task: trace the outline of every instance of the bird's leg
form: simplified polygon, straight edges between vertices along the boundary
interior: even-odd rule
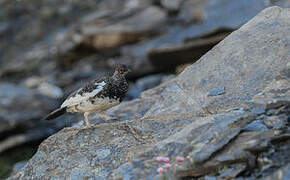
[[[103,119],[107,121],[111,120],[115,120],[118,118],[114,117],[111,117],[105,114],[105,112],[101,112],[103,113],[99,113],[99,114]]]
[[[85,127],[89,128],[90,127],[91,127],[88,117],[89,116],[89,112],[85,112],[84,115]]]

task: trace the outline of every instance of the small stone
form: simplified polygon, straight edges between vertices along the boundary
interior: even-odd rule
[[[143,90],[143,91],[154,87],[160,84],[161,83],[163,78],[167,76],[164,74],[153,74],[155,75],[150,75],[140,78],[136,81],[136,85]]]
[[[9,29],[9,24],[7,23],[0,23],[0,35],[5,32],[5,31]]]
[[[228,167],[228,168],[223,170],[220,175],[219,178],[222,179],[233,179],[239,175],[240,173],[246,169],[246,165],[244,164],[235,164]]]
[[[38,89],[42,94],[52,98],[58,99],[63,97],[63,91],[58,87],[52,84],[45,82],[44,82],[39,85]]]
[[[285,97],[281,97],[277,98],[268,102],[266,106],[266,108],[267,110],[279,108],[280,107],[288,104],[289,102],[289,98]]]
[[[269,116],[274,114],[276,110],[275,109],[271,109],[269,110],[268,110],[266,114]]]
[[[252,109],[251,112],[257,115],[260,115],[265,113],[266,112],[264,108],[262,107],[256,107]]]
[[[222,156],[217,158],[218,161],[221,162],[226,162],[231,161],[235,159],[233,156],[229,155],[225,156]]]
[[[287,117],[286,115],[283,115],[279,116],[272,116],[266,117],[265,121],[264,119],[264,123],[265,123],[267,127],[275,129],[281,129],[285,127],[287,122]]]
[[[184,0],[161,0],[161,4],[166,8],[170,10],[178,10],[178,9],[183,1]]]
[[[221,95],[225,93],[225,87],[220,87],[213,89],[213,90],[208,92],[207,96],[214,96]]]
[[[14,163],[13,170],[11,171],[16,172],[23,168],[27,163],[27,161],[19,161],[21,162],[17,162],[15,165]]]
[[[163,79],[169,78],[171,77],[164,75],[166,74],[155,74],[153,75],[149,75],[138,79],[135,84],[130,85],[130,87],[126,97],[129,99],[134,99],[138,97],[141,93],[142,92],[148,89],[150,89],[157,86],[165,80]]]
[[[266,131],[268,130],[267,126],[265,126],[260,120],[256,120],[252,122],[247,125],[243,128],[243,130],[248,131]]]
[[[216,180],[217,178],[213,176],[206,176],[205,175],[204,180]]]
[[[263,179],[269,180],[273,180],[276,179],[274,180],[278,179],[280,180],[284,179],[282,180],[290,179],[290,165],[288,165],[290,164],[286,165],[283,167],[279,169],[274,173]]]
[[[29,88],[34,88],[38,87],[41,83],[43,81],[41,77],[33,76],[28,78],[24,81],[24,85]]]

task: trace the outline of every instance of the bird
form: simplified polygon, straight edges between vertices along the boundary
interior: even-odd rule
[[[116,118],[105,115],[106,110],[121,103],[125,97],[128,90],[129,85],[126,79],[126,74],[132,71],[125,65],[121,64],[116,67],[114,72],[112,76],[108,76],[95,79],[76,91],[69,95],[59,108],[53,111],[47,115],[44,119],[49,121],[54,119],[68,112],[71,113],[83,113],[84,117],[85,127],[91,127],[88,117],[90,113],[97,113],[105,120],[112,120]]]

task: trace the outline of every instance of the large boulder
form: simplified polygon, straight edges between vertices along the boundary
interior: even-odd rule
[[[155,179],[158,175],[156,170],[160,164],[153,159],[158,156],[167,156],[173,159],[181,154],[186,160],[180,164],[174,162],[168,175],[174,177],[218,175],[222,178],[232,178],[246,171],[246,167],[257,167],[253,161],[259,153],[271,149],[271,143],[281,142],[290,137],[282,131],[277,131],[269,126],[262,131],[258,128],[246,131],[247,127],[254,122],[262,123],[270,120],[266,117],[272,113],[282,118],[289,113],[289,66],[290,54],[288,48],[290,44],[290,9],[282,9],[278,7],[272,7],[263,11],[245,25],[227,37],[199,60],[188,68],[177,77],[153,89],[146,91],[138,99],[124,103],[113,109],[111,113],[120,117],[117,122],[101,124],[89,129],[67,128],[50,137],[41,144],[37,152],[22,170],[10,177],[10,179],[43,179],[47,178],[58,179],[84,179],[88,178],[99,179]],[[288,127],[282,125],[284,129]]]
[[[167,20],[166,13],[159,8],[153,6],[150,7],[145,9],[139,10],[140,12],[135,13],[125,19],[120,17],[118,22],[114,19],[107,22],[103,24],[86,24],[86,26],[83,25],[81,31],[84,37],[84,41],[82,42],[97,49],[103,49],[112,48],[120,46],[124,44],[133,43],[141,40],[148,36],[159,33],[157,32]]]
[[[136,70],[136,75],[145,74],[149,72],[172,69],[173,68],[180,64],[195,62],[215,45],[227,36],[231,32],[237,29],[256,15],[265,8],[278,4],[282,7],[290,7],[290,3],[286,0],[272,1],[247,0],[243,1],[235,0],[221,0],[217,1],[203,0],[186,0],[181,4],[181,8],[179,10],[177,21],[171,28],[161,36],[136,44],[123,47],[122,50],[122,57],[118,60],[133,65]],[[172,3],[178,1],[169,1]],[[164,4],[165,1],[160,1]]]
[[[33,121],[38,121],[44,116],[46,112],[52,109],[59,104],[56,100],[42,95],[37,91],[29,89],[25,87],[11,83],[6,83],[2,82],[0,85],[0,96],[1,100],[0,107],[0,120],[1,124],[0,133],[11,130],[16,128],[28,126],[33,124]]]
[[[54,133],[58,130],[65,125],[71,125],[73,121],[77,121],[74,119],[66,119],[68,116],[58,120],[50,123],[44,121],[43,118],[47,113],[49,111],[53,110],[55,107],[60,105],[59,101],[46,95],[43,95],[41,92],[34,89],[30,89],[22,85],[18,85],[13,83],[0,82],[0,121],[1,125],[0,130],[1,137],[0,142],[0,153],[12,147],[33,141],[38,141],[36,140],[42,139]]]

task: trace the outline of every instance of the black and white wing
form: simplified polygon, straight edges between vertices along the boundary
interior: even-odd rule
[[[105,80],[106,79],[101,79],[97,81],[96,80],[91,82],[82,88],[81,88],[73,93],[65,100],[61,106],[61,108],[65,107],[69,107],[73,106],[78,105],[82,102],[87,101],[91,98],[92,98],[96,95],[103,90],[107,83]]]

